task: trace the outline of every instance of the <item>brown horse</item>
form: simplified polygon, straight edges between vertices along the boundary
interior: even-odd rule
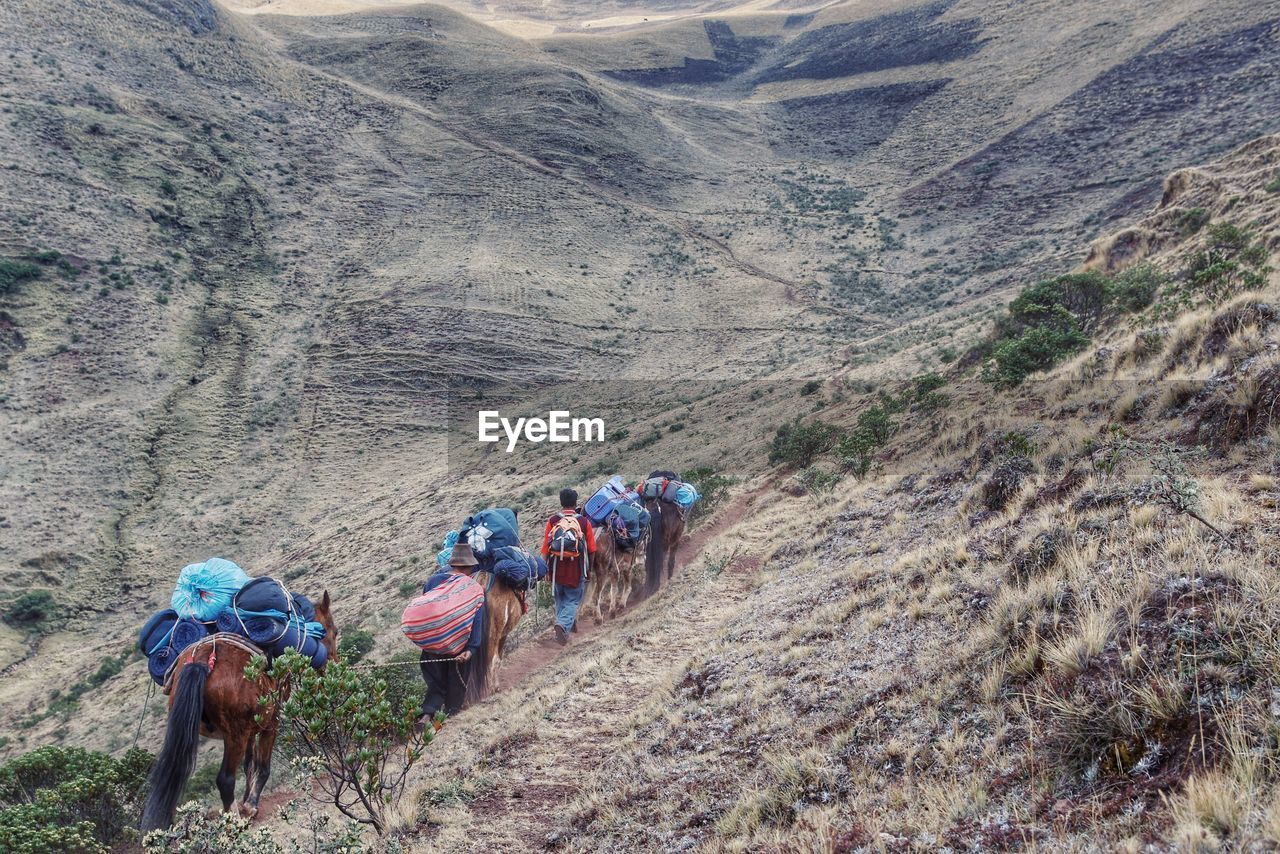
[[[466,682],[465,705],[471,705],[484,699],[490,691],[490,687],[496,683],[496,676],[507,642],[521,619],[524,611],[516,592],[488,572],[479,572],[473,577],[485,589],[486,619],[483,653],[478,660],[474,658],[465,671]]]
[[[665,562],[666,581],[670,581],[674,574],[678,546],[685,530],[685,518],[677,504],[657,498],[644,500],[651,517],[651,523],[645,561],[646,577],[644,592],[646,597],[657,593],[663,582],[663,566]]]
[[[218,634],[202,639],[182,652],[166,690],[169,694],[169,714],[165,742],[150,777],[151,790],[141,820],[142,832],[171,827],[177,806],[195,764],[200,736],[223,740],[224,753],[216,781],[225,812],[230,810],[234,798],[237,767],[243,764],[246,777],[245,793],[239,808],[242,816],[250,818],[256,815],[259,799],[268,779],[278,727],[275,707],[264,708],[259,700],[276,686],[264,675],[258,682],[247,681],[243,670],[258,649],[237,635]],[[337,655],[338,634],[331,612],[328,591],[316,607],[316,620],[326,628],[323,640],[332,661]]]
[[[606,619],[605,603],[608,599],[607,618],[612,619],[625,609],[633,591],[633,572],[638,556],[646,551],[648,532],[647,528],[640,542],[627,551],[623,550],[607,526],[595,527],[596,551],[592,563],[586,600],[594,610],[594,620],[598,625]]]

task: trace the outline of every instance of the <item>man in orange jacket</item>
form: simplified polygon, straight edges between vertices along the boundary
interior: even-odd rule
[[[596,551],[595,536],[590,520],[577,506],[578,494],[571,488],[564,488],[560,494],[561,510],[551,516],[546,525],[541,552],[549,563],[556,617],[554,629],[557,640],[562,646],[569,642],[569,633],[576,630],[577,613],[584,597],[591,558]]]

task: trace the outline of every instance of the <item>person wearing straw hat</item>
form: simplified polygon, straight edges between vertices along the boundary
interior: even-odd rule
[[[450,716],[463,708],[466,690],[466,674],[473,659],[478,660],[483,645],[487,602],[474,615],[467,647],[453,659],[441,660],[439,654],[424,650],[421,657],[420,668],[427,688],[422,707],[422,720],[428,722],[441,710]],[[424,585],[423,592],[428,592],[454,574],[472,575],[479,564],[470,545],[465,542],[459,542],[453,546],[447,566],[431,576]]]

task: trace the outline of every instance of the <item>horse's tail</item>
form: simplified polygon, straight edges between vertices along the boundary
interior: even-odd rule
[[[164,745],[151,772],[149,781],[150,791],[141,819],[141,832],[171,827],[179,800],[194,769],[199,741],[205,687],[210,671],[205,663],[188,663],[178,675],[177,693],[170,711]]]
[[[483,630],[484,634],[478,655],[474,655],[465,663],[460,666],[464,687],[464,706],[470,706],[483,700],[487,696],[489,688],[488,681],[492,662],[497,653],[498,635],[495,624],[499,617],[497,604],[486,592],[485,624]],[[487,586],[491,591],[498,587],[492,575]]]
[[[661,584],[662,570],[666,557],[665,550],[664,523],[661,502],[655,502],[651,518],[650,531],[645,556],[646,581],[645,588],[645,597],[656,594]]]

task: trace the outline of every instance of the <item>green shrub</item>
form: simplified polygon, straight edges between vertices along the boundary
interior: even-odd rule
[[[815,457],[831,448],[835,443],[838,433],[835,427],[820,421],[804,424],[797,420],[783,425],[778,428],[771,444],[768,459],[771,465],[784,464],[800,469],[807,468],[811,465]]]
[[[801,484],[807,492],[817,495],[823,495],[831,493],[840,480],[840,474],[833,472],[828,472],[816,466],[811,466],[800,471],[798,476]]]
[[[814,379],[806,382],[800,387],[799,394],[802,396],[809,396],[821,389],[822,383],[820,380]]]
[[[0,766],[0,850],[17,854],[42,854],[46,852],[106,852],[110,846],[129,838],[145,795],[147,774],[153,758],[145,751],[131,750],[121,759],[79,748],[45,746]]]
[[[15,291],[20,283],[39,277],[41,273],[41,268],[35,264],[8,259],[0,259],[0,295],[8,294]]]
[[[51,592],[46,590],[36,590],[25,593],[12,603],[5,612],[5,620],[14,625],[28,627],[36,626],[52,618],[57,612],[56,602]]]
[[[1128,268],[1117,275],[1111,284],[1111,295],[1117,307],[1126,312],[1137,312],[1151,305],[1160,289],[1166,282],[1166,277],[1158,268],[1148,263],[1141,263]]]
[[[866,430],[855,430],[843,436],[835,451],[841,461],[842,467],[860,479],[867,475],[871,467],[875,452],[881,446]]]
[[[709,513],[722,504],[729,494],[729,488],[736,483],[736,478],[721,474],[714,466],[700,466],[685,470],[682,474],[685,480],[695,486],[699,491],[701,499],[696,506],[701,513]]]
[[[342,631],[337,653],[345,664],[354,664],[363,659],[372,649],[374,645],[374,636],[368,631],[358,627],[350,626]]]
[[[1005,340],[995,347],[992,357],[994,365],[985,366],[983,378],[1002,386],[1015,386],[1021,383],[1029,374],[1047,369],[1087,346],[1090,338],[1077,328],[1057,329],[1045,326],[1033,328],[1016,338]]]
[[[387,684],[383,678],[365,676],[339,661],[331,661],[322,673],[316,670],[308,660],[291,649],[268,665],[264,657],[256,656],[244,672],[253,682],[265,674],[286,688],[271,692],[266,701],[278,705],[281,737],[286,747],[315,769],[317,787],[312,794],[330,803],[351,820],[370,825],[380,836],[387,831],[387,812],[400,800],[410,769],[418,762],[434,731],[428,725],[422,733],[414,733],[419,705],[405,700],[398,708],[389,700]]]
[[[1266,191],[1272,193],[1280,193],[1280,172],[1277,172],[1275,177],[1265,188]]]
[[[1208,212],[1203,208],[1195,208],[1183,212],[1179,220],[1179,227],[1183,234],[1192,234],[1197,232],[1202,229],[1209,220],[1210,216]]]

